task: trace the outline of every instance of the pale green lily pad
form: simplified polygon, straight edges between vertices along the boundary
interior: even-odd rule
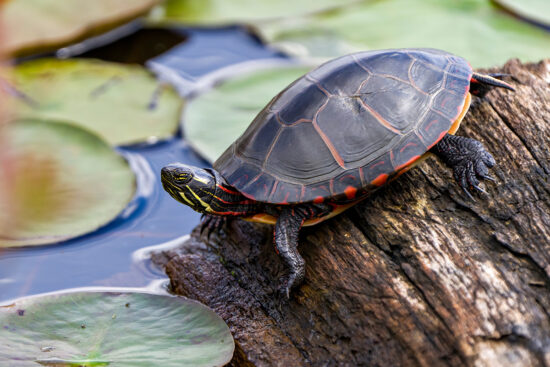
[[[27,117],[68,121],[78,124],[96,133],[113,145],[137,143],[150,139],[164,139],[172,136],[177,129],[183,101],[171,87],[159,85],[152,75],[142,67],[117,64],[95,60],[75,59],[67,60],[42,59],[18,65],[14,71],[14,86],[21,97],[17,98],[16,109],[19,117]]]
[[[514,14],[518,15],[533,22],[550,27],[550,1],[546,0],[492,0],[497,4]]]
[[[201,155],[212,162],[216,160],[234,140],[238,138],[250,124],[254,118],[268,103],[274,97],[292,82],[309,71],[312,67],[303,66],[282,67],[256,71],[250,74],[244,75],[227,80],[214,89],[202,94],[188,105],[184,115],[183,128],[185,138]]]
[[[231,360],[234,349],[234,342],[227,326],[222,319],[207,307],[197,302],[184,298],[145,293],[95,292],[72,292],[22,298],[9,305],[0,308],[0,362],[13,367],[41,365],[48,366],[91,366],[146,367],[157,366],[170,367],[193,366],[222,366]]]
[[[202,25],[225,25],[239,23],[253,23],[280,18],[293,17],[334,9],[356,3],[361,0],[317,0],[313,2],[309,0],[279,0],[275,1],[255,0],[168,0],[152,12],[151,21]]]
[[[536,61],[550,56],[550,34],[536,27],[521,21],[497,9],[487,1],[471,0],[387,0],[385,1],[368,1],[326,14],[321,14],[289,22],[274,22],[261,25],[259,29],[263,37],[270,41],[283,46],[285,50],[306,56],[330,58],[352,51],[410,47],[428,47],[446,50],[468,59],[473,67],[485,67],[501,64],[512,58],[519,58],[524,61]],[[320,47],[319,39],[328,37],[327,48]],[[335,45],[335,40],[340,40],[339,45]]]
[[[135,191],[135,177],[127,162],[115,152],[109,145],[92,133],[67,123],[28,120],[9,123],[5,136],[8,145],[3,147],[3,162],[9,162],[9,167],[0,170],[0,247],[15,246],[24,246],[54,243],[93,231],[116,217],[126,206],[132,198]]]
[[[3,9],[2,15],[3,26],[2,33],[9,35],[3,39],[2,50],[10,55],[19,56],[54,50],[60,47],[109,30],[148,12],[151,8],[158,4],[160,0],[92,0],[8,0]]]

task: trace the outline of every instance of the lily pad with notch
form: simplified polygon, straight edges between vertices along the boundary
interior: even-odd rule
[[[55,243],[91,232],[114,219],[127,205],[133,197],[136,185],[135,177],[126,160],[120,156],[105,142],[93,133],[68,123],[36,120],[22,120],[9,123],[4,132],[7,143],[3,148],[3,162],[9,162],[9,166],[0,171],[0,247],[25,246]]]

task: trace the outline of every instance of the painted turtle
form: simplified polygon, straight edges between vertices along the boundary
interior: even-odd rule
[[[164,167],[161,174],[164,189],[175,199],[208,216],[202,225],[211,226],[216,220],[210,215],[243,217],[248,220],[275,224],[274,239],[277,251],[291,271],[280,289],[287,293],[304,279],[305,264],[297,249],[299,231],[302,226],[313,225],[342,212],[409,169],[430,151],[454,170],[454,177],[467,194],[469,186],[479,190],[479,179],[489,179],[488,171],[496,162],[479,141],[454,135],[470,104],[472,94],[482,97],[491,87],[513,88],[495,76],[474,73],[467,60],[444,51],[429,49],[399,49],[362,52],[349,55],[330,61],[301,77],[276,96],[257,116],[242,136],[237,139],[213,165],[213,169],[204,169],[177,164]]]

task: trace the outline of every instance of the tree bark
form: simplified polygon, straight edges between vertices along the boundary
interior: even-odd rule
[[[287,301],[277,296],[276,289],[285,270],[273,248],[271,227],[233,220],[205,246],[194,233],[180,250],[156,254],[153,261],[165,266],[175,293],[199,300],[214,309],[229,325],[237,345],[233,366],[550,366],[550,78],[550,59],[533,65],[512,60],[503,67],[489,71],[508,73],[517,91],[493,90],[483,99],[475,99],[458,133],[482,141],[498,162],[491,174],[498,180],[484,183],[487,194],[475,194],[475,201],[467,198],[455,182],[451,171],[434,158],[411,170],[385,188],[341,215],[314,227],[301,230],[299,249],[307,264],[306,279]]]

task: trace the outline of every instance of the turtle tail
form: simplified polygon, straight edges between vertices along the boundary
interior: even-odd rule
[[[508,74],[493,74],[487,75],[476,73],[474,72],[471,78],[470,89],[470,93],[476,96],[480,97],[484,97],[487,92],[493,87],[498,87],[508,89],[514,91],[515,89],[509,84],[499,79],[510,75]]]

